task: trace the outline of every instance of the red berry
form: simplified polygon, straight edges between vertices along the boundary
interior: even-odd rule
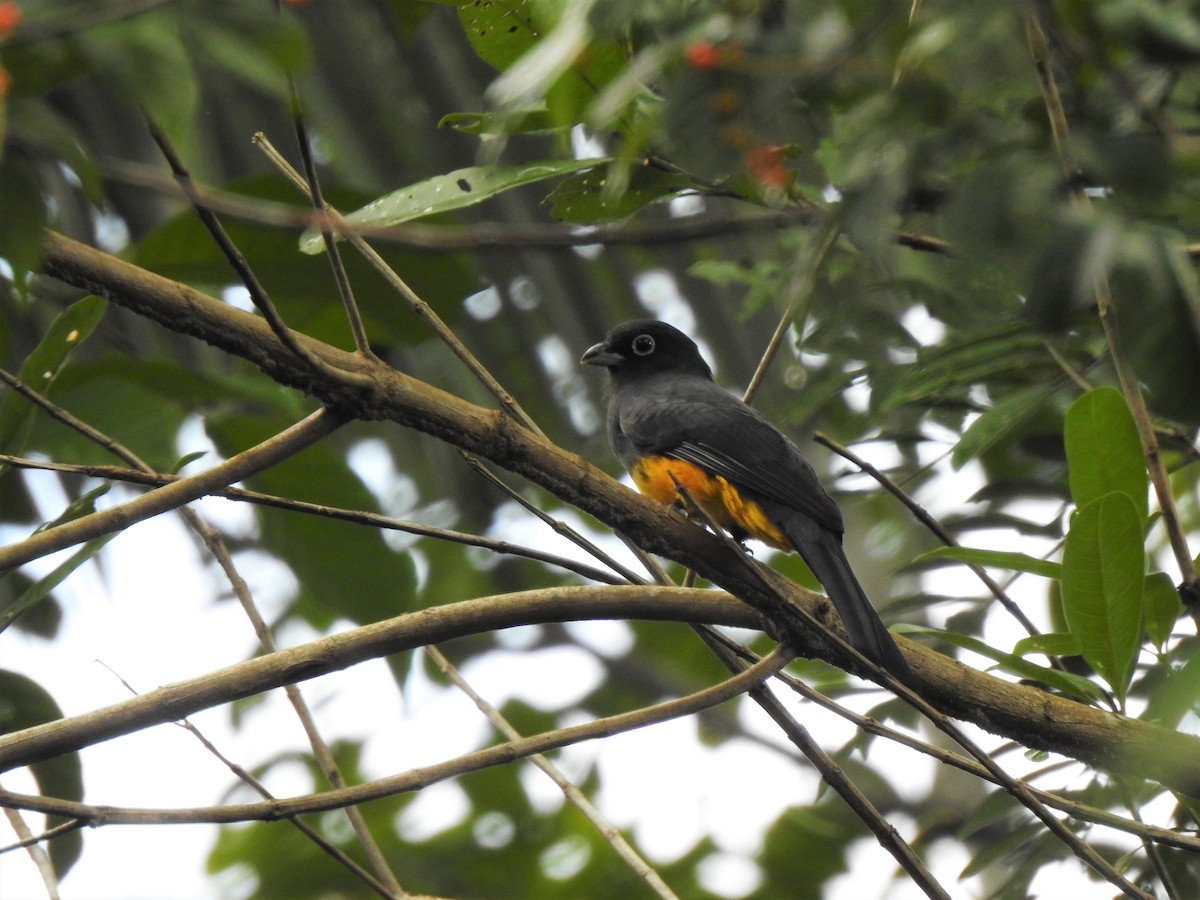
[[[684,58],[692,68],[704,71],[716,68],[720,62],[720,52],[713,43],[698,41],[687,46],[684,51]]]
[[[760,145],[753,148],[747,153],[744,164],[749,175],[765,187],[783,189],[788,185],[789,173],[783,162],[784,158],[783,148],[778,145]]]
[[[14,2],[0,2],[0,38],[6,37],[17,28],[21,19],[21,10],[19,5]]]

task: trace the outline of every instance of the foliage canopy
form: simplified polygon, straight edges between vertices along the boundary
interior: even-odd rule
[[[88,777],[93,743],[221,704],[248,729],[265,690],[380,656],[390,665],[376,690],[405,696],[454,679],[521,654],[547,665],[501,705],[519,735],[542,735],[708,689],[739,669],[702,623],[766,628],[802,652],[777,700],[745,697],[696,715],[695,741],[741,752],[691,778],[737,791],[755,753],[820,772],[833,790],[765,788],[773,810],[739,842],[711,824],[685,847],[639,854],[622,841],[647,815],[608,809],[616,829],[588,819],[619,781],[653,784],[675,765],[671,744],[617,770],[597,751],[563,750],[570,802],[546,802],[517,763],[455,768],[460,810],[426,832],[422,793],[449,773],[378,771],[369,725],[301,754],[271,744],[245,768],[311,806],[289,823],[262,807],[173,810],[147,822],[219,821],[208,867],[237,896],[819,897],[889,866],[926,892],[1021,898],[1065,877],[1072,894],[1190,897],[1200,884],[1196,760],[1200,379],[1199,18],[1184,0],[985,4],[939,0],[766,0],[740,3],[553,0],[262,2],[0,2],[0,530],[0,636],[53,662],[86,578],[108,574],[109,542],[146,540],[143,584],[163,592],[181,575],[156,568],[148,531],[122,534],[134,521],[177,509],[225,574],[212,605],[238,593],[264,641],[245,661],[92,715],[64,715],[37,668],[0,670],[0,771],[27,764],[40,797],[0,790],[0,804],[47,831],[47,882],[66,876],[89,845],[78,825],[141,820],[119,788]],[[847,548],[884,616],[912,639],[922,701],[886,696],[824,632],[797,634],[798,609],[821,615],[815,595],[755,570],[757,562],[815,588],[799,560],[758,549],[751,565],[715,537],[634,497],[575,456],[618,475],[604,437],[602,388],[574,363],[613,323],[648,314],[671,320],[699,340],[724,386],[758,385],[754,402],[809,447],[847,515]],[[603,586],[654,580],[611,531],[660,556],[674,582],[689,568],[755,609],[717,592]],[[561,702],[549,667],[560,651],[602,673]],[[331,790],[391,777],[411,779],[362,803]],[[235,485],[242,518],[189,502]],[[260,615],[236,573],[282,596]],[[513,739],[495,719],[468,749]],[[776,644],[758,629],[736,631],[760,655]],[[866,866],[849,867],[862,838],[879,839]],[[930,724],[959,742],[951,754],[929,742]],[[189,640],[145,624],[148,644]]]

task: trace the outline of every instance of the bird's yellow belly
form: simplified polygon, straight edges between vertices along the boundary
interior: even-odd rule
[[[743,497],[735,486],[722,476],[712,475],[694,464],[661,456],[652,456],[640,458],[631,471],[631,478],[642,493],[665,505],[670,505],[680,499],[680,486],[684,489],[693,501],[719,526],[739,536],[743,534],[780,549],[791,549],[783,533],[766,515],[759,504]]]

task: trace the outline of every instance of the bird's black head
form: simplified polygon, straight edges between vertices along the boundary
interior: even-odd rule
[[[682,332],[672,326],[658,320],[634,320],[617,326],[609,332],[605,340],[589,348],[581,358],[580,363],[608,368],[615,382],[640,374],[656,374],[670,371],[712,379],[711,370],[700,354],[696,344]]]

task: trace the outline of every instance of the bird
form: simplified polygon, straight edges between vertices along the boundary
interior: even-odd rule
[[[618,325],[582,355],[580,363],[608,370],[607,433],[612,449],[640,492],[669,507],[684,501],[683,492],[714,522],[740,543],[751,537],[777,549],[799,553],[827,592],[855,649],[905,683],[913,681],[911,669],[861,586],[842,548],[844,528],[841,511],[823,488],[816,473],[797,446],[762,413],[715,383],[711,370],[693,340],[677,328],[658,320],[640,319]]]

